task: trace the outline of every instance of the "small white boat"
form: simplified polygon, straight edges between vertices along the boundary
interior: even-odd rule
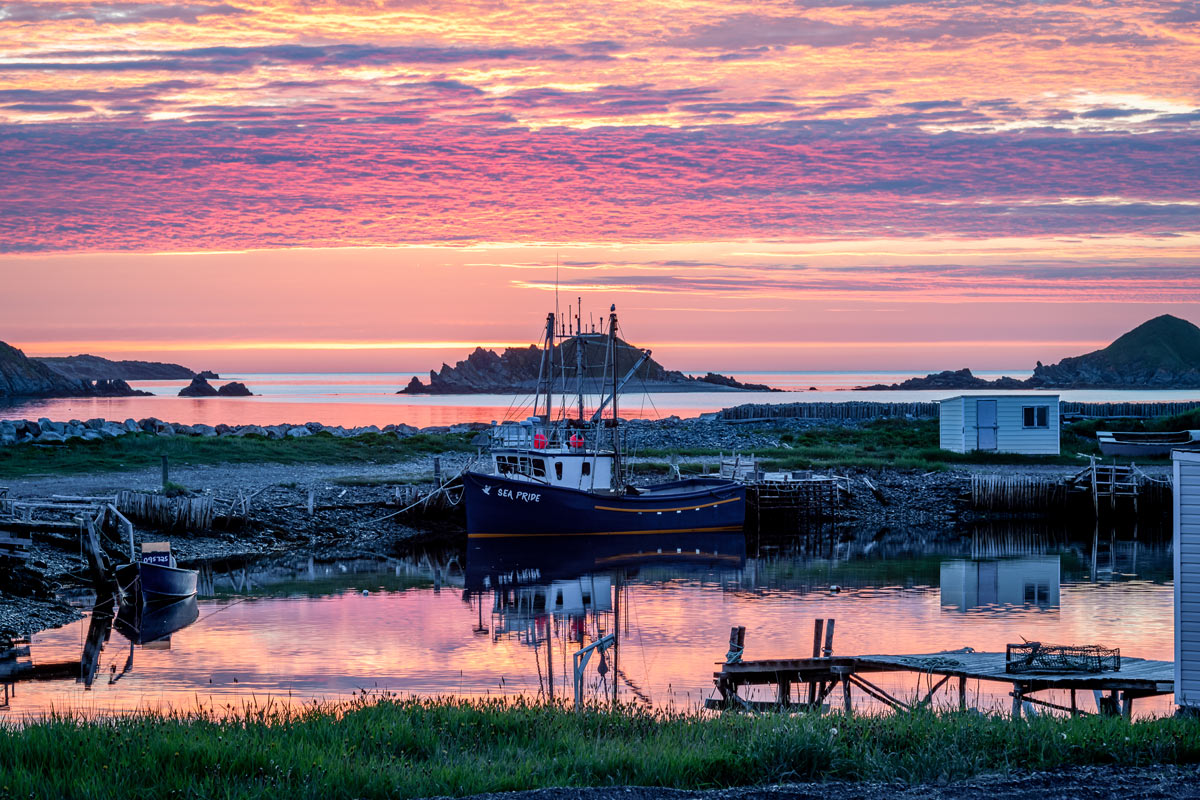
[[[1189,430],[1172,432],[1132,432],[1098,431],[1096,435],[1102,453],[1106,456],[1151,457],[1166,457],[1175,449],[1186,447],[1200,440],[1200,430]]]

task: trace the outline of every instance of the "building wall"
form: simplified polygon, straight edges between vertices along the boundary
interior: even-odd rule
[[[959,397],[941,401],[939,411],[939,425],[940,441],[939,445],[941,449],[960,453],[965,452],[963,427],[964,423],[964,398]]]
[[[1200,708],[1200,453],[1176,453],[1174,465],[1175,504],[1174,513],[1175,598],[1175,675],[1176,703]]]
[[[1056,455],[1060,454],[1060,405],[1058,395],[1051,398],[999,397],[997,405],[997,419],[998,425],[997,450],[1001,452]],[[1046,406],[1048,410],[1048,426],[1044,428],[1025,428],[1023,422],[1023,409],[1027,406]]]
[[[1003,452],[1040,455],[1056,455],[1060,453],[1060,404],[1058,395],[1034,396],[981,395],[947,399],[941,402],[940,448],[956,452],[976,451],[978,440],[978,400],[997,400],[997,452]],[[1044,428],[1024,428],[1023,409],[1027,406],[1045,406],[1048,410],[1048,426]]]

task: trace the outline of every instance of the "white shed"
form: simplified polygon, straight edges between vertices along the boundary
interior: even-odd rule
[[[1025,394],[961,395],[940,400],[940,448],[954,452],[989,451],[1029,454],[1059,455],[1060,451],[1060,413],[1059,394]]]
[[[1178,450],[1173,452],[1174,490],[1174,607],[1175,629],[1175,698],[1178,705],[1200,708],[1200,451]]]

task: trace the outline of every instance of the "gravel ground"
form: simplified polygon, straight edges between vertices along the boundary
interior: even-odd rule
[[[983,777],[939,785],[921,784],[909,786],[896,784],[835,782],[791,784],[702,791],[684,791],[652,787],[562,788],[478,795],[467,800],[1015,800],[1138,800],[1200,798],[1200,773],[1193,767],[1157,766],[1136,768],[1106,767],[1081,767],[1052,772]]]

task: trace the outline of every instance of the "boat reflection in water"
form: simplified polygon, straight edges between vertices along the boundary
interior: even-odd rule
[[[511,638],[534,649],[541,696],[551,700],[571,695],[573,678],[567,669],[568,654],[613,634],[613,646],[594,661],[596,678],[584,677],[585,686],[598,695],[616,700],[622,685],[638,699],[649,704],[647,693],[620,668],[621,611],[628,579],[637,576],[643,584],[652,572],[661,567],[664,581],[692,572],[708,573],[714,570],[741,570],[746,563],[745,537],[739,533],[643,534],[522,538],[471,539],[467,553],[465,600],[478,605],[475,634],[491,636],[493,642]],[[491,610],[486,624],[483,607],[490,597]]]
[[[975,560],[955,559],[943,561],[940,568],[941,605],[943,609],[963,612],[985,610],[992,612],[1007,609],[1030,609],[1057,610],[1060,604],[1060,558],[1057,554],[1016,558]]]
[[[30,658],[29,645],[25,644],[0,653],[0,681],[3,685],[3,692],[0,696],[0,708],[7,706],[15,684],[24,681],[50,681],[73,680],[87,691],[92,688],[100,671],[101,657],[111,638],[113,627],[129,642],[129,653],[122,670],[117,672],[114,664],[108,683],[113,684],[133,670],[135,645],[156,649],[169,649],[171,635],[196,621],[200,613],[195,596],[173,602],[156,604],[137,602],[118,605],[115,617],[113,611],[115,603],[113,598],[99,599],[92,608],[79,659],[75,660],[40,662]]]
[[[194,596],[168,603],[127,604],[121,606],[115,621],[116,629],[133,644],[142,646],[157,645],[163,649],[169,648],[171,635],[195,622],[200,614],[196,597]]]

